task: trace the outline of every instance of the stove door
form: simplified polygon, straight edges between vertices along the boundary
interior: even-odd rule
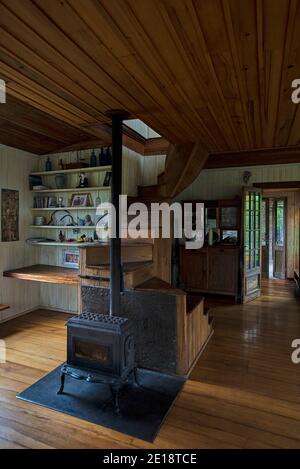
[[[114,375],[118,374],[117,357],[117,351],[119,339],[118,335],[105,331],[98,331],[80,327],[72,327],[68,329],[68,355],[67,360],[69,365],[86,368],[100,372],[114,374]]]

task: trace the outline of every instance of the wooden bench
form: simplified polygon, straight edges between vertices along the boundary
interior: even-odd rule
[[[0,312],[5,310],[9,308],[9,306],[8,305],[4,305],[0,304]]]

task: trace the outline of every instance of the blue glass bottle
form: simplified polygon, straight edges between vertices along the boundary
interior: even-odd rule
[[[97,158],[94,150],[93,149],[90,159],[90,167],[96,167],[97,165]]]
[[[107,147],[106,151],[105,158],[106,165],[111,165],[111,156],[110,147]]]
[[[101,150],[99,154],[99,164],[100,166],[104,166],[105,164],[105,157],[104,148],[101,148]]]
[[[49,157],[48,158],[46,162],[46,171],[52,171],[52,163]]]

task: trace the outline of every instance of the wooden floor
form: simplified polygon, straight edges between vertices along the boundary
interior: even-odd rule
[[[0,448],[131,448],[135,447],[184,448],[300,448],[300,366],[291,363],[291,343],[294,338],[300,338],[300,301],[293,296],[293,283],[286,281],[272,281],[265,284],[262,298],[244,306],[221,306],[214,309],[215,324],[215,334],[195,368],[183,391],[161,429],[153,445],[63,414],[16,400],[15,395],[58,365],[65,359],[66,345],[66,334],[65,323],[67,315],[39,310],[0,326],[0,338],[5,339],[7,347],[7,364],[0,364]]]

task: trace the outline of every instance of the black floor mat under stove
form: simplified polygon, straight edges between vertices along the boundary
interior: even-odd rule
[[[59,411],[120,432],[151,442],[153,441],[166,415],[173,404],[185,381],[184,379],[142,369],[138,369],[138,381],[141,386],[130,384],[125,388],[120,399],[121,415],[116,414],[111,403],[111,394],[108,386],[101,384],[92,384],[66,377],[65,392],[61,395],[56,395],[60,385],[60,373],[61,365],[16,396],[20,399]]]

